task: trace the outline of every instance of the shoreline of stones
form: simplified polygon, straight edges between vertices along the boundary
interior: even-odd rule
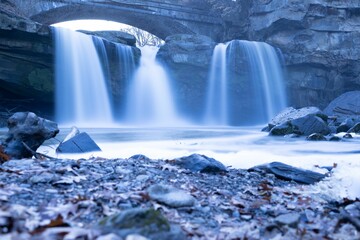
[[[139,154],[128,159],[104,159],[98,158],[74,160],[63,159],[51,160],[26,159],[20,160],[10,160],[0,165],[0,239],[71,239],[128,240],[159,239],[338,239],[359,239],[360,221],[360,201],[345,199],[338,201],[328,200],[307,194],[303,189],[304,185],[291,181],[285,181],[266,171],[252,171],[222,167],[216,160],[197,154],[186,157],[169,160],[153,160]],[[190,161],[197,163],[210,162],[211,167],[199,164],[190,169]]]

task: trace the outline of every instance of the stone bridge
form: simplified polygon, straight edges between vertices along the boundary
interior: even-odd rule
[[[19,14],[41,23],[50,25],[55,23],[72,20],[87,19],[98,19],[115,21],[131,25],[145,30],[163,39],[172,34],[185,33],[191,34],[195,33],[209,36],[216,40],[221,39],[224,29],[224,24],[221,18],[210,13],[210,6],[201,0],[102,0],[59,0],[55,1],[47,0],[8,0],[19,12]]]

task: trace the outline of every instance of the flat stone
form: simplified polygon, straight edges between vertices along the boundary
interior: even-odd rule
[[[285,214],[282,214],[275,218],[275,222],[281,225],[287,225],[291,227],[296,227],[298,224],[300,220],[300,214],[296,213],[289,213]]]
[[[90,152],[101,151],[101,149],[87,133],[83,132],[64,142],[60,143],[56,151],[60,153],[83,153]]]
[[[316,172],[299,168],[293,167],[289,165],[279,162],[272,162],[272,163],[260,165],[254,167],[249,169],[249,171],[265,171],[266,173],[270,173],[275,175],[276,177],[284,180],[293,181],[303,184],[312,184],[323,180],[326,176],[327,175]]]
[[[195,201],[194,197],[191,196],[191,195],[184,191],[173,187],[168,185],[159,184],[151,186],[148,190],[148,193],[151,199],[175,208],[180,207],[190,207],[194,205]]]

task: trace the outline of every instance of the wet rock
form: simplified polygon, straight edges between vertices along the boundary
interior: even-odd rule
[[[179,165],[179,166],[190,170],[194,172],[209,173],[213,173],[226,172],[227,170],[225,166],[220,162],[212,158],[210,158],[204,155],[194,154],[191,155],[186,157],[184,157],[175,159],[175,164]]]
[[[276,136],[282,136],[295,133],[295,134],[304,135],[308,136],[313,133],[318,133],[326,135],[330,133],[330,129],[326,123],[327,116],[322,113],[318,108],[314,107],[307,107],[299,109],[295,109],[291,107],[287,108],[280,113],[268,124],[270,131],[269,135]]]
[[[281,225],[287,225],[291,227],[297,227],[298,224],[300,220],[300,214],[296,213],[289,213],[285,214],[282,214],[275,218],[275,222]]]
[[[284,123],[273,127],[270,132],[269,135],[276,136],[282,136],[289,135],[294,133],[294,130],[291,124],[289,123]]]
[[[350,128],[347,132],[348,133],[354,133],[359,134],[360,132],[360,123],[357,123],[357,124]]]
[[[296,134],[303,135],[307,136],[314,133],[324,134],[325,135],[330,133],[330,130],[326,123],[319,117],[312,115],[307,115],[307,116],[291,120],[285,123],[273,127],[269,134],[269,135],[276,136],[280,136],[294,133]]]
[[[337,127],[336,132],[336,133],[345,132],[347,132],[350,128],[354,126],[354,122],[353,119],[349,118],[347,118]]]
[[[314,133],[310,135],[306,138],[306,140],[311,141],[327,141],[327,140],[324,135],[318,133]]]
[[[291,166],[280,162],[272,162],[272,163],[260,165],[249,169],[249,171],[261,171],[274,174],[278,178],[290,181],[294,181],[298,183],[305,184],[312,184],[320,181],[324,179],[327,175],[319,173],[316,172],[303,169],[294,167]]]
[[[343,94],[338,97],[332,101],[330,103],[325,109],[324,112],[328,115],[342,116],[349,117],[359,117],[360,111],[360,91],[351,91]]]
[[[64,142],[60,143],[56,150],[59,153],[84,153],[88,152],[101,151],[101,149],[87,133],[83,132],[83,133],[78,134],[75,136]]]
[[[9,130],[3,143],[4,151],[9,156],[14,159],[30,158],[34,155],[24,146],[23,142],[34,151],[35,151],[42,145],[44,141],[49,139],[55,137],[59,131],[58,127],[56,123],[46,119],[39,117],[35,114],[31,112],[19,112],[16,113],[8,119],[8,126]]]
[[[301,118],[310,115],[321,115],[323,114],[321,110],[319,108],[315,107],[306,107],[298,109],[296,109],[292,107],[288,107],[282,111],[270,121],[269,126],[271,128],[274,126],[281,125],[295,119]]]
[[[191,195],[184,191],[173,187],[168,185],[159,184],[151,186],[148,190],[148,193],[151,199],[175,208],[180,207],[190,207],[194,205],[195,201],[195,200]]]
[[[120,213],[112,215],[101,220],[99,224],[104,232],[111,232],[115,233],[123,238],[135,234],[139,234],[148,238],[153,239],[185,239],[185,237],[181,231],[181,230],[171,226],[167,219],[159,212],[149,208],[136,208],[134,209],[126,210]]]
[[[343,138],[348,139],[349,139],[353,138],[351,134],[350,133],[346,133],[343,137]]]
[[[329,139],[329,141],[338,142],[336,141],[341,141],[341,138],[337,136],[331,136]]]

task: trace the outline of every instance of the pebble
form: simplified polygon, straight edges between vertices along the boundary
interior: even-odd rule
[[[184,191],[173,187],[169,185],[157,184],[148,188],[148,193],[151,199],[175,208],[180,207],[190,207],[194,205],[195,201],[194,197],[191,196],[191,195]]]

